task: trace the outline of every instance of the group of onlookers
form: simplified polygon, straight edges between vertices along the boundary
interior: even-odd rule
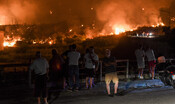
[[[66,88],[67,85],[68,87],[67,91],[78,91],[80,87],[79,80],[79,61],[82,56],[83,56],[82,60],[84,64],[85,70],[86,80],[86,84],[85,89],[91,89],[93,86],[93,80],[96,72],[97,72],[99,64],[99,59],[98,55],[94,52],[94,47],[92,46],[86,49],[86,50],[85,54],[81,56],[79,52],[75,49],[77,48],[75,44],[69,46],[69,49],[60,55],[58,53],[54,48],[52,51],[52,57],[48,64],[46,59],[41,57],[41,53],[39,52],[36,53],[36,58],[30,66],[30,70],[34,70],[35,74],[35,95],[38,99],[38,104],[40,104],[40,97],[42,92],[42,96],[44,99],[45,104],[48,104],[47,99],[47,88],[46,84],[48,79],[54,84],[52,85],[56,84],[57,86],[62,85],[62,88]],[[104,54],[104,58],[102,59],[103,65],[103,69],[105,73],[105,78],[107,93],[110,96],[118,95],[117,91],[118,85],[119,80],[118,79],[116,69],[116,61],[115,57],[111,56],[111,51],[108,49],[106,49]],[[146,51],[143,50],[143,46],[141,44],[138,49],[135,52],[138,67],[139,71],[138,76],[141,79],[143,79],[143,70],[145,67],[145,56],[147,57],[148,61],[151,78],[154,79],[155,74],[154,71],[155,71],[156,59],[154,53],[154,51],[149,47],[147,47]],[[110,87],[110,84],[111,80],[114,84],[114,91],[111,95]]]
[[[30,70],[34,70],[35,76],[35,96],[36,96],[38,100],[38,104],[42,103],[41,102],[41,93],[44,100],[45,104],[48,104],[47,99],[47,82],[48,78],[52,83],[53,85],[55,84],[58,86],[63,84],[62,88],[64,88],[68,85],[68,91],[78,91],[80,87],[79,80],[79,60],[81,56],[79,52],[75,50],[77,49],[75,44],[69,46],[69,50],[66,51],[60,55],[57,53],[56,49],[52,49],[52,57],[50,61],[48,62],[45,58],[41,57],[41,53],[40,52],[36,52],[36,58],[30,66]],[[94,47],[92,46],[88,48],[87,47],[86,52],[83,56],[83,61],[85,69],[86,80],[86,84],[85,89],[91,89],[93,86],[93,81],[95,74],[96,73],[98,69],[99,59],[98,55],[94,52]],[[105,80],[106,84],[107,92],[109,96],[114,96],[110,92],[110,83],[112,80],[114,84],[115,82],[114,89],[114,95],[118,95],[117,94],[118,83],[118,79],[116,71],[116,66],[115,57],[111,57],[111,52],[108,48],[107,50],[106,48],[103,60],[104,69],[105,73]]]
[[[137,61],[138,71],[139,69],[138,73],[138,77],[141,79],[143,79],[143,70],[145,67],[145,55],[147,57],[150,74],[150,76],[153,80],[155,76],[155,72],[156,60],[155,55],[153,49],[149,48],[151,47],[146,47],[146,51],[143,50],[143,46],[141,44],[139,47],[135,52],[136,57]]]

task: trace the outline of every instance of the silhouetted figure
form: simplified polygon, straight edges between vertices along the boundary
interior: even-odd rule
[[[139,45],[139,47],[135,52],[136,57],[137,61],[138,71],[139,69],[138,76],[141,80],[142,78],[143,80],[143,70],[145,67],[145,53],[143,49],[143,46],[141,45]]]
[[[69,74],[68,69],[69,71],[69,66],[68,53],[72,51],[72,45],[69,45],[69,49],[62,53],[62,55],[61,55],[64,60],[65,63],[63,65],[63,77],[64,83],[63,88],[65,89],[68,84],[69,87]]]
[[[76,85],[75,88],[76,86],[75,90],[79,90],[79,86],[80,88],[79,83],[79,69],[78,62],[80,58],[80,53],[76,51],[76,46],[74,43],[72,46],[72,50],[69,52],[68,53],[67,58],[68,56],[69,69],[69,73],[70,77],[69,84],[70,85],[69,90],[72,91],[74,83],[74,74],[75,76],[75,83]]]
[[[35,98],[36,96],[38,100],[38,104],[41,104],[41,94],[44,99],[45,104],[48,104],[47,99],[47,82],[48,76],[49,66],[48,61],[44,58],[41,57],[41,53],[39,51],[37,52],[36,53],[36,58],[30,66],[30,70],[34,70],[35,76],[35,84],[34,82],[35,86],[34,90],[35,92]]]
[[[49,77],[52,83],[57,85],[59,87],[60,84],[62,88],[63,84],[63,72],[62,68],[64,61],[61,56],[57,53],[56,49],[53,49],[52,52],[52,57],[49,63],[50,67],[50,71],[49,74],[50,76]]]

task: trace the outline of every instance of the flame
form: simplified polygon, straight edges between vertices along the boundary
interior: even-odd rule
[[[49,40],[49,44],[52,45],[54,43],[52,39],[50,42]]]
[[[125,29],[123,28],[115,28],[115,34],[118,35],[121,33],[125,32]]]
[[[12,38],[8,36],[4,39],[4,41],[3,46],[6,47],[14,47],[17,41],[22,41],[21,37],[12,37]]]

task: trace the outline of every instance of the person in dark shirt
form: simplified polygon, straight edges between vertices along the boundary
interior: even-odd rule
[[[49,63],[50,67],[50,80],[51,80],[53,84],[55,84],[59,87],[60,84],[63,85],[63,72],[62,67],[64,63],[64,61],[61,56],[57,53],[56,49],[53,49],[52,52],[52,57]]]
[[[116,69],[116,62],[115,57],[112,57],[111,55],[111,51],[108,49],[106,49],[105,53],[105,57],[103,59],[103,69],[105,72],[105,77],[106,87],[108,95],[108,96],[113,97],[113,94],[111,94],[110,89],[110,83],[112,80],[114,84],[115,82],[114,89],[114,95],[118,95],[117,91],[118,87],[118,79]]]

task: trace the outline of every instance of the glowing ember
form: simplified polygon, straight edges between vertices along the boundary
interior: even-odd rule
[[[69,32],[72,32],[72,29],[70,29]]]
[[[53,40],[49,41],[49,44],[52,45],[53,44]]]
[[[50,10],[50,15],[54,14],[52,13],[54,12]]]

